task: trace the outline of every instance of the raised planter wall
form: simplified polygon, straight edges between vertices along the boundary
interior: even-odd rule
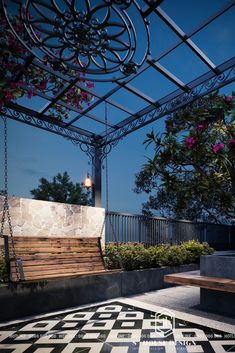
[[[51,237],[55,236],[86,237],[94,237],[101,236],[101,232],[105,215],[105,209],[101,208],[68,204],[53,202],[13,197],[9,199],[10,212],[12,220],[13,234],[19,236],[46,236]],[[3,197],[0,197],[0,219],[2,218],[3,204]],[[5,224],[4,234],[9,235],[9,230],[7,222]],[[104,242],[104,232],[103,230],[102,239]]]
[[[170,267],[113,273],[97,275],[61,278],[57,280],[53,280],[12,284],[8,286],[0,288],[0,321],[20,318],[20,317],[44,313],[89,303],[150,291],[168,287],[172,285],[164,283],[164,275],[166,274],[189,271],[198,270],[200,265],[194,264],[184,265],[174,267]]]

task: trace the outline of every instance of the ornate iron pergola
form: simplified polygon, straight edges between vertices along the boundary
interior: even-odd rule
[[[235,56],[217,65],[196,45],[193,37],[214,24],[216,20],[234,10],[235,0],[226,2],[210,16],[189,33],[185,33],[164,10],[164,4],[168,0],[37,0],[1,0],[4,15],[14,35],[30,54],[26,57],[22,56],[22,61],[26,67],[35,66],[61,80],[62,88],[54,95],[46,94],[35,89],[33,93],[42,99],[44,103],[39,110],[32,107],[28,108],[22,103],[9,103],[4,109],[4,115],[8,118],[16,120],[62,136],[70,140],[88,154],[92,160],[96,197],[96,205],[99,206],[101,201],[101,168],[102,160],[121,139],[136,130],[159,119],[196,104],[204,104],[202,97],[235,81]],[[161,62],[170,55],[175,55],[181,46],[188,48],[193,56],[206,67],[205,72],[190,82],[184,82],[177,77],[177,72],[171,72]],[[151,69],[156,75],[156,79],[160,76],[174,87],[170,93],[157,99],[136,87],[134,79],[143,77]],[[161,53],[154,55],[156,25],[161,22],[177,38],[176,42]],[[81,110],[61,99],[72,87],[80,88],[94,97],[90,105]],[[142,101],[145,106],[139,110],[131,110],[128,104],[121,104],[115,100],[116,95],[121,92],[130,94]],[[114,122],[106,116],[97,116],[96,109],[105,103],[125,118]],[[55,105],[68,109],[71,113],[68,119],[58,120],[49,113]],[[24,35],[15,31],[12,21],[14,15],[18,16],[33,47],[29,47]],[[96,83],[94,88],[89,88],[83,83],[87,81]],[[83,126],[89,121],[89,129]],[[97,133],[97,123],[101,128]],[[21,87],[27,91],[28,87]]]

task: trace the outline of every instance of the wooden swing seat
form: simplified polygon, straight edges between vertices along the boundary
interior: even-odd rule
[[[108,273],[105,269],[100,241],[100,237],[84,238],[64,237],[14,236],[14,245],[16,257],[19,264],[18,269],[19,269],[20,279],[25,281],[47,279],[68,276]],[[4,235],[7,262],[10,280],[14,282],[18,281],[16,265],[10,237]]]

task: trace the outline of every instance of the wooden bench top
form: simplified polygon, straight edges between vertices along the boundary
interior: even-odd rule
[[[168,283],[172,283],[176,284],[185,285],[195,286],[208,289],[228,292],[235,293],[235,280],[224,278],[213,277],[203,276],[200,275],[199,271],[192,271],[190,272],[186,272],[174,274],[169,274],[164,276],[164,281]]]
[[[24,276],[24,280],[35,280],[59,277],[92,274],[98,274],[106,271],[104,265],[99,237],[86,238],[68,237],[56,237],[14,236],[14,245],[16,257],[19,258],[22,265]],[[17,273],[16,264],[14,259],[11,240],[9,237],[5,237],[5,241],[7,252],[6,256],[7,256],[12,281],[17,281]]]

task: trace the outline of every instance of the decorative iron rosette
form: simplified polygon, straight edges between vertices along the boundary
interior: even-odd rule
[[[75,74],[79,72],[86,74],[85,79],[92,81],[109,81],[122,78],[135,72],[142,65],[150,51],[149,25],[147,20],[141,14],[141,10],[136,0],[16,0],[2,0],[5,15],[15,36],[41,61],[45,64],[50,65],[55,69]],[[23,24],[29,40],[25,42],[25,35],[16,32],[12,25],[12,16],[18,15]]]

